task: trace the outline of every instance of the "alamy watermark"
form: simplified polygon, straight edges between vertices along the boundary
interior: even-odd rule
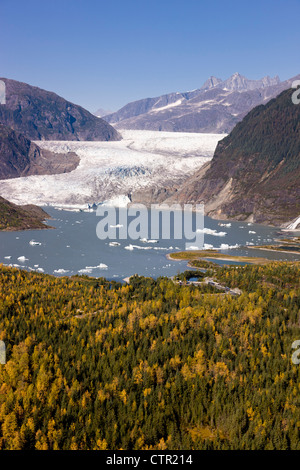
[[[202,249],[204,244],[204,236],[203,232],[204,224],[204,208],[203,204],[184,204],[183,206],[179,204],[152,204],[149,210],[144,204],[132,204],[128,207],[124,208],[119,208],[103,204],[98,207],[96,213],[101,219],[97,225],[96,232],[99,239],[103,240],[107,239],[115,241],[119,240],[148,241],[160,239],[171,240],[185,240],[185,250]]]
[[[6,86],[4,81],[0,80],[0,104],[6,104]]]
[[[295,87],[296,91],[292,94],[292,100],[293,104],[297,105],[300,104],[300,80],[297,80],[293,82],[292,86],[293,90]]]
[[[6,346],[4,342],[0,340],[0,364],[6,364]]]

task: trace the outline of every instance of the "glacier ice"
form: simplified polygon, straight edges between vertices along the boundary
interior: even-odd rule
[[[181,182],[196,171],[206,162],[211,160],[218,141],[223,138],[225,134],[208,134],[144,131],[122,131],[123,140],[116,142],[64,141],[39,141],[38,145],[45,149],[60,153],[72,151],[77,153],[80,158],[80,162],[77,168],[71,172],[55,175],[37,175],[0,181],[0,195],[17,204],[53,205],[59,208],[68,208],[72,210],[89,210],[90,204],[103,203],[125,207],[130,200],[128,195],[139,191],[156,189],[169,183],[173,186],[176,181]],[[146,168],[148,171],[136,171],[140,168],[142,170]]]

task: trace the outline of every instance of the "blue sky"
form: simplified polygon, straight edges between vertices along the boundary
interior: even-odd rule
[[[273,76],[277,74],[284,80],[300,73],[299,58],[300,34],[300,0],[240,0],[212,1],[188,0],[0,0],[0,76],[23,81],[57,93],[69,100],[94,111],[99,107],[115,110],[131,101],[175,91],[186,91],[200,87],[209,76],[213,75],[225,79],[236,71],[253,79],[268,75]]]

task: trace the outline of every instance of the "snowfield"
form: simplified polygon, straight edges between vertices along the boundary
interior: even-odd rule
[[[72,206],[83,206],[126,195],[145,189],[158,188],[181,181],[190,175],[211,159],[217,144],[227,134],[204,134],[122,130],[123,140],[118,142],[92,142],[40,141],[36,143],[41,147],[59,153],[71,151],[76,152],[80,158],[80,162],[77,168],[71,172],[57,175],[41,175],[18,178],[0,181],[0,195],[5,198],[17,204],[26,204]]]

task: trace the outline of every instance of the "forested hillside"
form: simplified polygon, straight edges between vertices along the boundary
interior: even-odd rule
[[[43,209],[37,206],[30,204],[21,206],[12,203],[5,199],[0,196],[0,231],[5,230],[5,231],[44,229],[51,228],[44,223],[45,219],[49,219],[50,217]]]
[[[236,297],[224,294],[209,293],[201,288],[179,285],[168,279],[132,278],[129,286],[84,277],[60,278],[28,272],[2,266],[0,272],[0,338],[7,344],[7,364],[0,366],[0,449],[296,449],[300,450],[300,408],[299,391],[300,366],[291,362],[292,342],[300,338],[299,323],[300,268],[294,264],[275,263],[267,266],[225,267],[217,269],[216,277],[228,286],[241,288],[243,294]]]
[[[219,142],[212,161],[200,170],[178,190],[175,199],[186,202],[203,201],[208,215],[218,218],[223,218],[254,221],[258,223],[266,223],[274,226],[289,222],[300,215],[300,189],[299,185],[300,169],[300,106],[292,103],[292,94],[296,91],[290,88],[264,106],[260,105],[253,109],[233,130],[229,135]]]

